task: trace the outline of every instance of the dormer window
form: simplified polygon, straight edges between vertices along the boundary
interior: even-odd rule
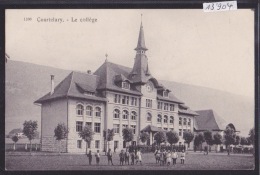
[[[169,92],[167,91],[163,91],[163,97],[168,97],[169,96]]]
[[[128,82],[124,81],[123,83],[122,81],[122,88],[125,89],[130,89],[130,84]]]

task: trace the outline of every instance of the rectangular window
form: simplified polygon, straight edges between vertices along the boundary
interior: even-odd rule
[[[170,128],[170,131],[174,131],[174,128]]]
[[[182,129],[179,129],[179,136],[182,136]]]
[[[188,119],[188,126],[192,125],[191,124],[191,119]]]
[[[183,133],[186,132],[186,129],[183,129]]]
[[[118,135],[119,131],[119,124],[113,124],[114,133],[117,133]]]
[[[114,99],[114,103],[120,103],[121,99],[121,96],[117,94],[115,94]]]
[[[137,106],[137,98],[133,97],[131,97],[131,105],[133,106]]]
[[[76,132],[81,132],[83,128],[83,122],[77,121],[76,124]]]
[[[119,141],[114,141],[114,147],[117,148],[118,148],[119,144]]]
[[[164,110],[168,110],[168,103],[164,103]]]
[[[158,109],[162,109],[163,103],[162,102],[158,102],[157,107]]]
[[[130,89],[130,84],[127,82],[122,82],[122,88],[126,89]]]
[[[168,129],[169,128],[165,128],[163,129],[167,131]]]
[[[82,148],[82,140],[77,140],[77,148]]]
[[[86,121],[85,126],[87,126],[91,128],[92,128],[92,122],[87,122]]]
[[[152,108],[152,100],[150,99],[146,99],[146,107],[151,108]]]
[[[136,131],[136,125],[131,125],[132,130],[133,128],[133,132],[135,135]]]
[[[100,133],[100,129],[101,125],[100,123],[95,123],[94,126],[94,132],[99,133]]]
[[[187,129],[188,132],[191,132],[190,129]]]
[[[164,97],[168,97],[168,91],[163,91],[163,95]]]
[[[170,111],[174,111],[174,105],[172,104],[170,104]]]
[[[127,104],[128,106],[129,102],[129,96],[123,96],[122,99],[122,104]]]
[[[98,149],[100,148],[100,142],[101,141],[97,140],[95,142],[95,148]]]

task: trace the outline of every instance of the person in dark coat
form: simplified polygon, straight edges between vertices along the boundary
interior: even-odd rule
[[[111,149],[109,149],[107,154],[108,160],[108,166],[111,161],[112,166],[113,164],[112,157],[112,153]]]
[[[91,149],[87,155],[89,160],[89,165],[91,165],[92,160],[92,156]]]
[[[119,155],[120,161],[120,165],[123,165],[124,163],[125,153],[124,155],[124,150],[121,150],[120,154]]]

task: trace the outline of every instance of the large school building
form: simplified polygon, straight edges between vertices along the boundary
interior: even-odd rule
[[[183,132],[188,131],[194,132],[194,118],[199,114],[193,111],[180,100],[174,96],[170,89],[159,83],[149,70],[148,59],[146,53],[148,50],[145,44],[144,31],[141,23],[135,55],[134,66],[127,67],[106,61],[92,74],[89,70],[88,73],[72,72],[54,88],[54,76],[51,76],[51,91],[47,94],[36,101],[37,104],[41,104],[41,139],[42,151],[55,151],[59,148],[58,143],[54,137],[54,129],[58,123],[65,123],[69,129],[68,139],[62,141],[62,151],[67,152],[85,152],[86,146],[93,151],[99,150],[101,151],[106,149],[105,139],[103,135],[103,131],[109,129],[114,129],[115,135],[113,140],[109,144],[112,149],[115,147],[121,149],[127,146],[122,137],[122,130],[126,127],[133,128],[134,134],[134,139],[130,144],[136,145],[142,143],[138,140],[140,132],[145,131],[150,134],[150,138],[146,144],[150,145],[154,143],[154,134],[162,129],[166,131],[173,130],[179,134],[180,139],[178,144],[184,145]],[[84,141],[77,135],[86,125],[90,125],[95,133],[94,138],[90,145],[86,145]],[[193,150],[193,142],[189,147]]]

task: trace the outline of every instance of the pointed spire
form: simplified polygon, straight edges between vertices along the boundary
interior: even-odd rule
[[[139,34],[137,46],[135,49],[136,50],[146,50],[144,51],[148,50],[145,45],[144,33],[143,29],[142,20],[142,13],[141,15],[141,22]]]
[[[105,55],[106,57],[105,62],[109,61],[108,60],[107,58],[108,56],[107,52]]]

